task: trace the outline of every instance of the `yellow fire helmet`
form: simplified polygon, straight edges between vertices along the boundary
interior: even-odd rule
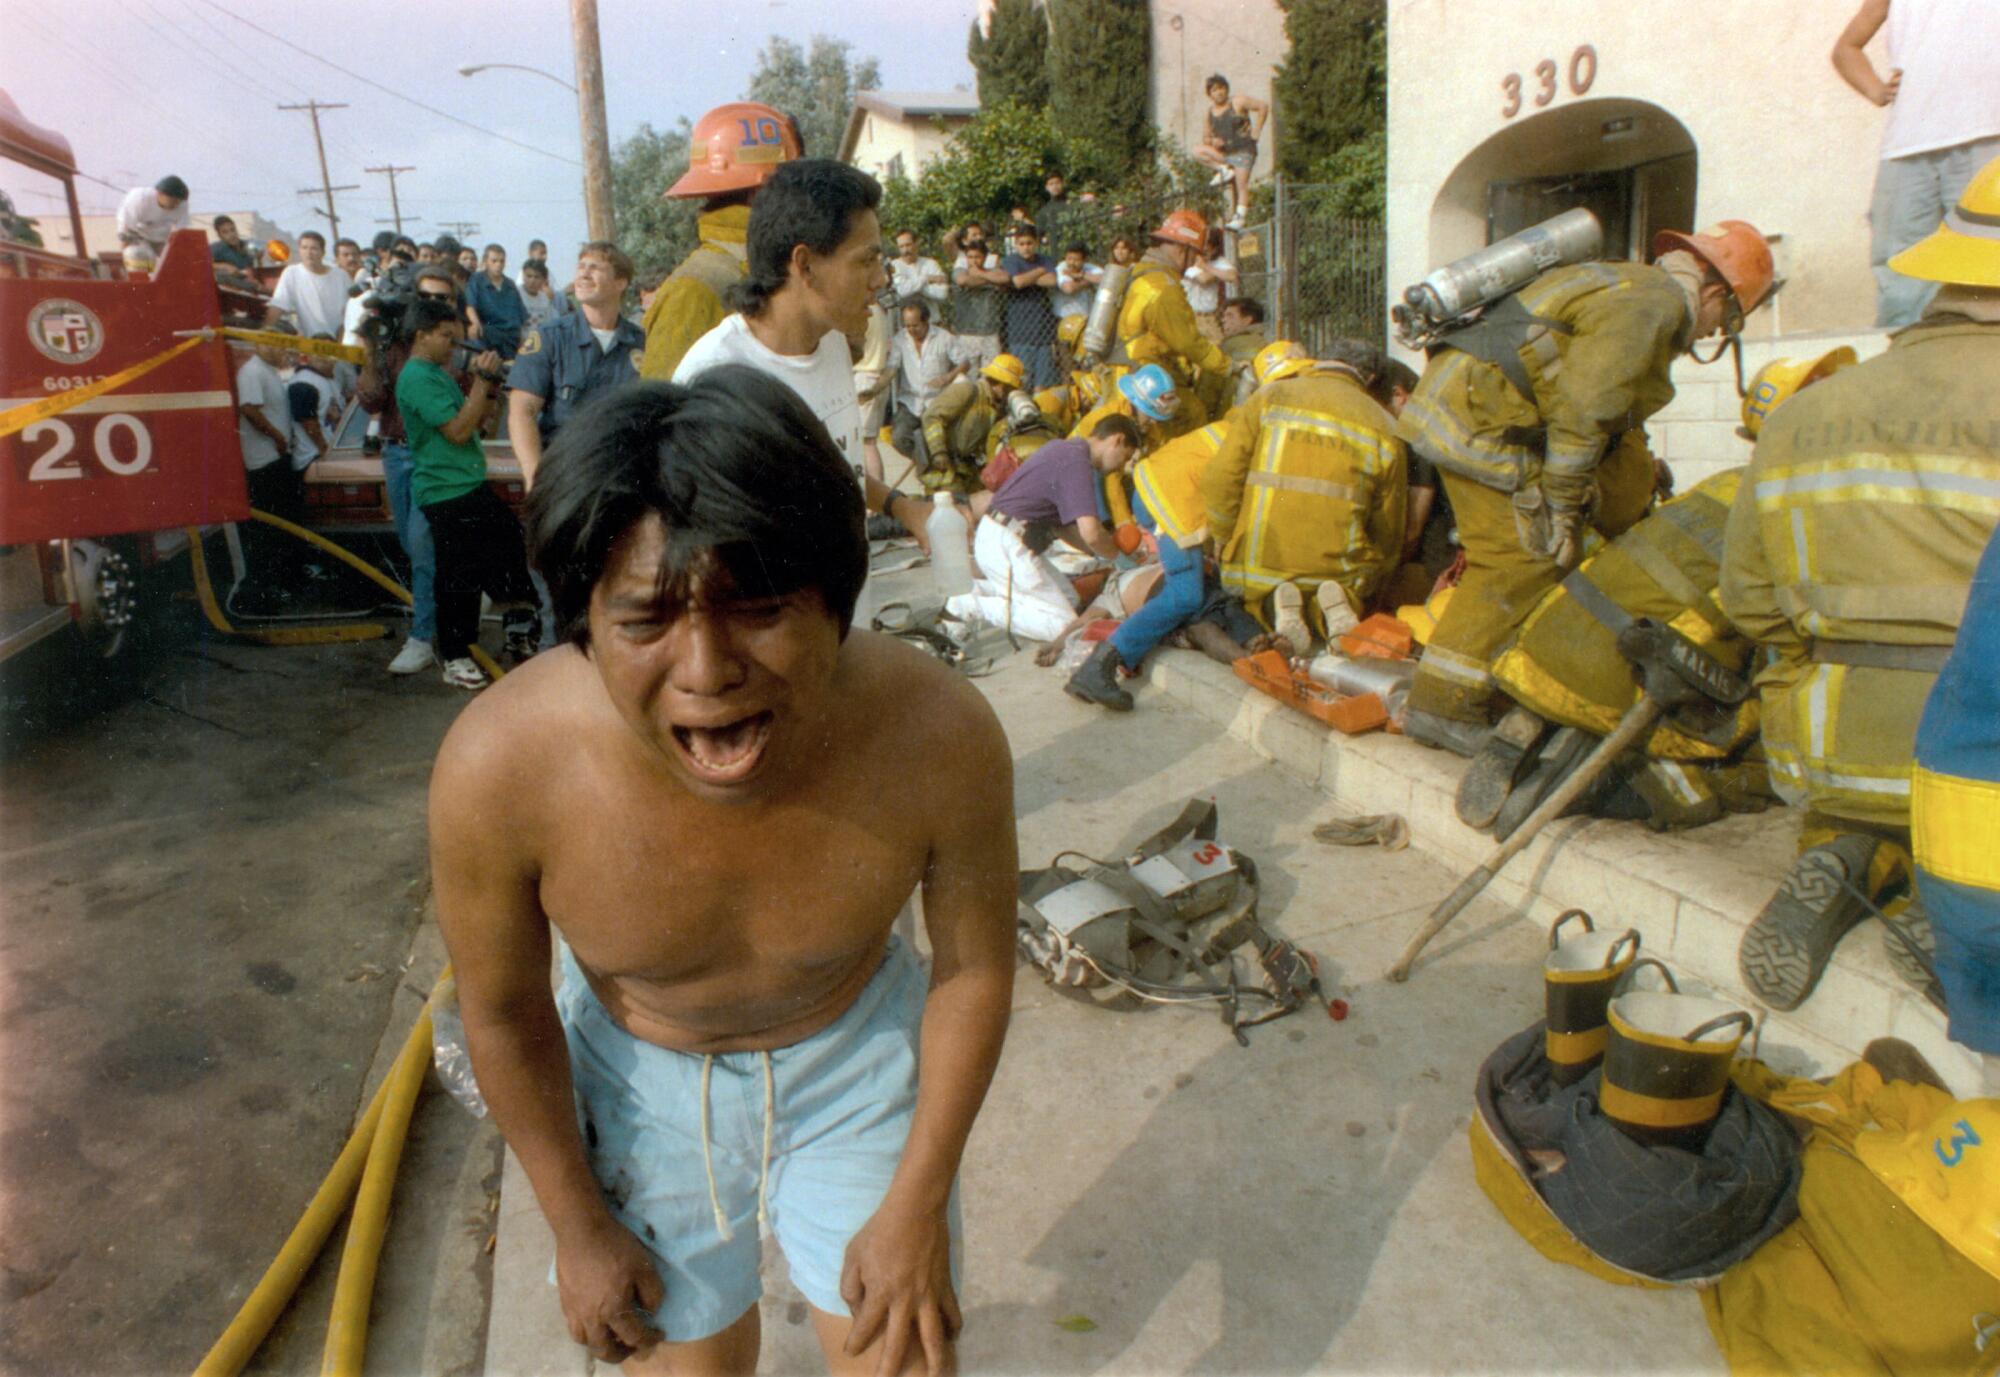
[[[1074,351],[1078,346],[1086,328],[1086,317],[1082,315],[1072,315],[1061,320],[1057,327],[1057,338]]]
[[[1025,369],[1023,362],[1015,355],[1002,353],[981,369],[981,376],[1001,383],[1012,390],[1023,386]]]
[[[1889,259],[1889,268],[1910,277],[1937,282],[1993,288],[2000,287],[2000,158],[1995,158],[1971,179],[1955,206],[1946,212],[1942,225],[1928,237]]]
[[[1311,367],[1313,362],[1298,343],[1288,340],[1279,340],[1266,345],[1253,357],[1252,368],[1253,376],[1258,386],[1293,376]]]
[[[1763,424],[1772,412],[1797,392],[1857,362],[1856,352],[1851,346],[1840,346],[1815,358],[1779,358],[1771,360],[1758,370],[1741,404],[1742,427],[1739,433],[1751,440],[1758,438]]]
[[[1858,1134],[1854,1149],[1861,1162],[1922,1220],[1951,1245],[1996,1278],[2000,1278],[2000,1100],[1980,1099],[1950,1103],[1929,1123],[1902,1135],[1877,1127]]]

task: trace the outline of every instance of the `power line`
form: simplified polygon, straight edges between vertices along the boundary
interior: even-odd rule
[[[431,114],[486,136],[536,154],[575,166],[582,166],[578,161],[483,127],[395,90],[360,73],[353,71],[296,44],[211,0],[200,0],[203,4],[297,53],[322,64],[352,79]]]

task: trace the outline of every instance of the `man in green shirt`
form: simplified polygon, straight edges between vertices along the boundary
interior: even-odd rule
[[[514,516],[486,484],[487,466],[479,434],[500,377],[498,355],[489,350],[471,359],[472,388],[468,396],[444,368],[465,331],[457,306],[449,300],[419,298],[407,310],[411,355],[398,376],[395,394],[413,459],[412,497],[430,523],[436,550],[437,651],[446,684],[471,691],[484,687],[491,681],[469,655],[478,632],[481,592],[487,594],[504,618],[507,653],[518,660],[534,653],[535,595],[528,575],[522,533]]]

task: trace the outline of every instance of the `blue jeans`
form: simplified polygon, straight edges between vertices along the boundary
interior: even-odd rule
[[[422,510],[412,502],[413,459],[407,444],[385,443],[381,456],[385,486],[398,539],[411,563],[412,623],[410,637],[435,644],[437,632],[435,598],[436,553],[430,525]]]
[[[1159,560],[1164,576],[1161,587],[1153,597],[1119,625],[1109,639],[1125,666],[1134,669],[1165,637],[1195,617],[1204,605],[1204,570],[1200,551],[1184,549],[1169,538],[1159,541]]]
[[[1887,267],[1888,259],[1936,231],[1973,176],[2000,153],[2000,136],[1975,140],[1947,148],[1880,161],[1871,202],[1871,262],[1878,284],[1878,328],[1898,328],[1915,323],[1939,287],[1936,283],[1905,276]]]

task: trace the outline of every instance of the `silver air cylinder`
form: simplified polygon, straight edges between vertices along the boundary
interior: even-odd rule
[[[1131,275],[1130,265],[1114,264],[1106,267],[1086,321],[1081,343],[1083,355],[1094,361],[1101,361],[1108,357],[1115,343],[1117,319]]]
[[[1445,322],[1506,296],[1552,268],[1589,261],[1601,255],[1604,235],[1596,218],[1588,209],[1574,208],[1437,269],[1403,294],[1410,311],[1432,322]]]
[[[1399,715],[1406,700],[1416,671],[1415,660],[1390,660],[1350,657],[1336,653],[1323,653],[1308,663],[1307,672],[1311,678],[1340,694],[1349,695],[1376,693],[1392,716]]]

